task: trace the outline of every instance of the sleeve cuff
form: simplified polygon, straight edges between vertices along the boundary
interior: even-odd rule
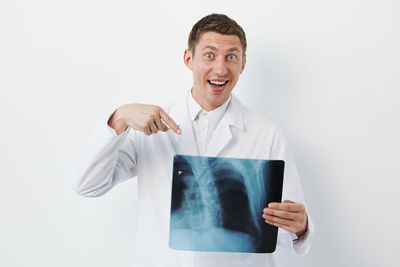
[[[314,232],[314,226],[313,222],[310,217],[308,218],[307,231],[300,237],[302,238],[297,238],[297,235],[293,233],[290,233],[292,238],[292,244],[291,246],[293,250],[297,255],[301,255],[303,256],[307,254],[310,248],[310,238],[311,236]]]
[[[107,128],[107,132],[111,134],[111,135],[115,137],[119,135],[116,132],[113,128],[108,125],[108,122],[109,120],[116,110],[116,108],[114,111],[109,114],[105,122],[106,128]],[[127,127],[124,132],[122,132],[119,136],[125,136],[127,131],[129,131],[129,128],[131,127]]]

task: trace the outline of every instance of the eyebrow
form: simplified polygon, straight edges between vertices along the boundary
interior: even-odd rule
[[[234,47],[235,48],[231,48],[226,51],[228,52],[234,52],[232,51],[240,52],[238,48]]]
[[[218,50],[216,47],[209,45],[205,46],[201,51],[202,51],[206,49],[210,49],[216,51]],[[231,48],[227,50],[227,52],[231,52],[235,51],[240,52],[240,50],[236,47],[232,48]]]

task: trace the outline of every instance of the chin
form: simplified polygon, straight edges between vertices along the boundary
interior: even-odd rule
[[[229,97],[229,93],[228,95],[222,94],[224,95],[220,94],[222,95],[212,95],[209,99],[209,103],[215,107],[221,106],[221,105],[225,103],[225,102]]]

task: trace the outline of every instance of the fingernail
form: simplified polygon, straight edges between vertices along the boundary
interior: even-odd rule
[[[178,129],[177,132],[179,135],[180,135],[182,131],[180,130],[182,129]]]

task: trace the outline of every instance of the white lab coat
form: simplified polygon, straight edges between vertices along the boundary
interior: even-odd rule
[[[138,205],[136,243],[134,257],[136,265],[140,267],[155,266],[187,267],[240,266],[275,266],[275,262],[272,254],[238,253],[223,253],[176,251],[168,247],[172,169],[174,154],[198,155],[195,139],[187,105],[187,94],[190,90],[174,103],[163,108],[175,121],[182,128],[182,135],[177,135],[171,130],[148,136],[141,132],[129,128],[118,136],[114,130],[107,125],[106,121],[96,130],[93,136],[83,149],[73,175],[73,189],[82,196],[91,197],[101,196],[117,184],[137,175],[138,191]],[[280,159],[285,161],[285,168],[282,200],[288,199],[305,204],[302,189],[293,158],[279,128],[270,121],[242,105],[233,94],[226,112],[221,119],[208,146],[207,156],[229,157],[263,159]],[[296,236],[279,228],[278,245],[292,248],[295,253],[303,255],[309,250],[309,238],[315,229],[309,215],[308,232],[304,240],[293,242]]]

